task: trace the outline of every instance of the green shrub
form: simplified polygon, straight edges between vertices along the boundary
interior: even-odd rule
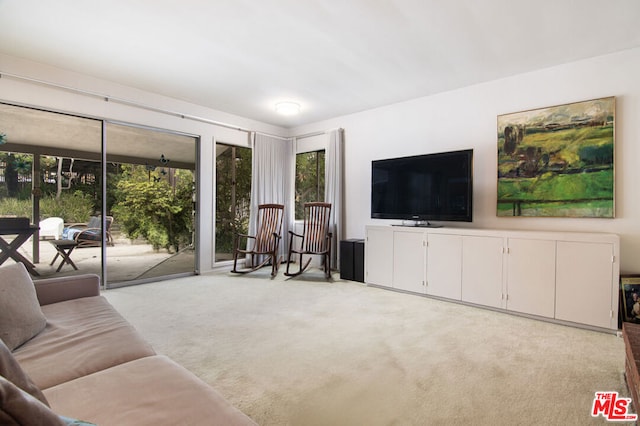
[[[72,193],[62,193],[60,199],[56,201],[55,197],[43,197],[40,202],[40,207],[41,217],[62,217],[66,223],[80,223],[87,222],[90,216],[94,214],[93,202],[92,198],[89,194],[78,191]]]
[[[58,201],[57,199],[53,196],[45,196],[40,199],[40,217],[44,219],[50,217],[61,217],[66,223],[82,223],[87,222],[89,218],[93,213],[93,203],[91,195],[77,191],[73,193],[63,193]],[[4,197],[0,199],[0,215],[12,215],[32,218],[32,201],[29,199],[21,199]]]
[[[21,200],[17,198],[9,197],[4,197],[0,199],[0,215],[5,216],[10,216],[27,217],[31,218],[32,214],[32,204],[30,200]]]
[[[156,250],[163,248],[170,252],[179,251],[181,247],[191,244],[191,237],[193,229],[192,220],[192,185],[193,175],[190,171],[182,170],[175,170],[175,182],[173,186],[157,171],[149,172],[142,166],[130,166],[123,166],[123,172],[119,177],[114,194],[116,201],[113,206],[112,210],[122,228],[129,238],[145,238]]]

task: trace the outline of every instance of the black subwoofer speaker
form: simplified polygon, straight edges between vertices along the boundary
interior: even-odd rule
[[[358,240],[354,242],[354,281],[365,283],[364,274],[364,266],[365,248],[365,244],[364,240]]]
[[[364,282],[364,240],[358,239],[353,239],[349,240],[344,240],[340,241],[340,279]]]

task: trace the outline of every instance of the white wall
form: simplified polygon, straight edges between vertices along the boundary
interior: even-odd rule
[[[345,128],[345,180],[346,238],[363,238],[366,224],[392,222],[371,220],[370,215],[370,166],[372,160],[377,159],[469,148],[474,148],[474,220],[472,224],[446,224],[482,228],[611,232],[621,235],[621,269],[623,273],[640,273],[640,92],[640,48],[498,80],[299,127],[291,130],[290,135],[302,134],[339,127]],[[615,172],[616,176],[616,219],[532,218],[500,218],[496,216],[497,182],[497,115],[609,96],[616,96]]]
[[[9,77],[3,76],[0,80],[0,101],[38,107],[55,111],[74,113],[79,115],[116,120],[187,133],[201,138],[200,150],[199,154],[201,161],[199,196],[200,205],[199,254],[200,272],[212,270],[214,259],[214,207],[215,193],[214,172],[215,156],[214,141],[247,146],[247,133],[213,125],[125,105],[115,102],[107,102],[100,97],[83,95]],[[285,129],[249,119],[124,86],[9,56],[0,55],[0,72],[52,83],[136,102],[151,107],[189,115],[229,124],[243,128],[278,135],[286,135]]]
[[[474,223],[454,225],[486,228],[612,232],[621,235],[622,273],[640,272],[640,226],[639,153],[640,77],[640,48],[516,76],[290,129],[288,135],[292,136],[341,127],[345,128],[345,198],[347,238],[362,238],[365,224],[377,222],[370,219],[370,163],[375,159],[467,148],[474,148]],[[616,96],[616,219],[496,218],[497,139],[496,132],[496,115],[608,96]],[[207,124],[170,116],[8,78],[0,78],[0,101],[15,102],[44,108],[124,121],[184,132],[201,137],[201,188],[200,266],[203,272],[211,269],[213,260],[214,138],[227,143],[246,144],[246,134]],[[8,56],[0,55],[0,71],[131,100],[155,107],[189,114],[268,133],[287,135],[285,129],[165,97]]]

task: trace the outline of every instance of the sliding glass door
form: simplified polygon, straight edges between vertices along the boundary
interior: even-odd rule
[[[111,287],[155,280],[159,277],[193,274],[196,268],[195,244],[194,239],[196,224],[194,206],[195,198],[197,137],[120,123],[106,122],[107,194],[107,212],[110,222],[109,236],[112,240],[107,247],[107,281]]]
[[[9,243],[20,235],[0,234],[9,248],[1,250],[0,261],[17,260],[29,265],[34,278],[91,273],[101,274],[107,287],[126,285],[193,273],[197,270],[195,251],[196,222],[195,217],[196,156],[198,139],[192,136],[126,124],[81,117],[0,103],[0,231],[16,217],[26,217],[32,228],[39,228],[31,238],[14,247]],[[62,263],[57,251],[63,246],[73,250],[68,255],[70,261]]]

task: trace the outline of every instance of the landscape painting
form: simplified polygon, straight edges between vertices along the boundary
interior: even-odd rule
[[[603,98],[498,116],[498,155],[497,216],[596,218],[614,218],[614,137],[615,97]]]

